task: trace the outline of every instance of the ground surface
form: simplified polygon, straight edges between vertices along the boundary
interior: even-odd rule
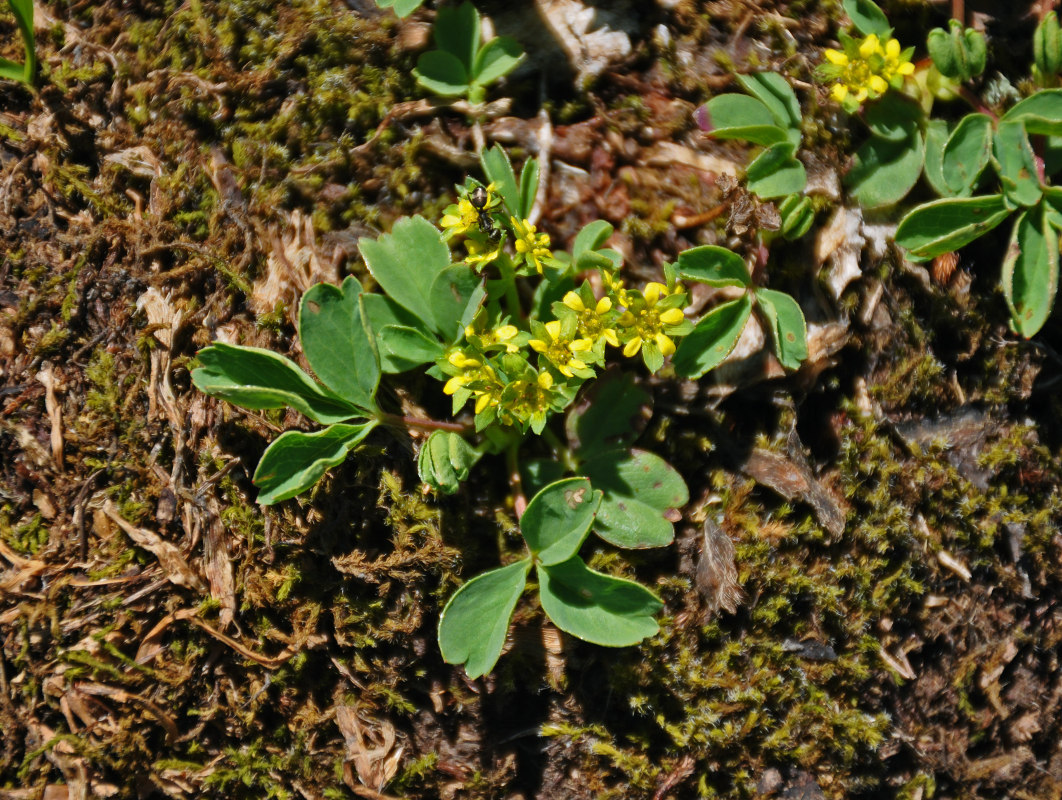
[[[861,251],[861,276],[832,292],[830,245],[817,233],[771,254],[764,280],[799,297],[813,328],[812,359],[795,375],[757,354],[698,384],[654,378],[655,415],[640,443],[676,464],[692,489],[675,548],[622,557],[601,547],[592,563],[651,585],[666,601],[661,633],[640,647],[609,651],[560,636],[531,601],[518,607],[512,645],[492,675],[474,682],[441,661],[433,635],[441,606],[459,583],[515,547],[510,494],[495,465],[479,465],[467,489],[448,499],[421,494],[412,457],[419,440],[378,431],[308,498],[261,511],[249,477],[264,447],[283,428],[308,425],[299,416],[245,412],[197,394],[188,377],[195,351],[218,336],[299,356],[290,319],[296,295],[314,281],[364,273],[355,245],[408,213],[436,217],[475,162],[472,131],[463,113],[425,103],[409,72],[426,41],[430,11],[401,24],[364,1],[106,2],[44,3],[37,28],[43,71],[39,92],[0,85],[0,797],[343,798],[1062,797],[1062,704],[1059,503],[1058,324],[1026,343],[1008,333],[995,260],[968,253],[951,277],[904,265],[892,249]],[[502,141],[518,162],[548,145],[552,170],[541,226],[559,247],[593,218],[612,220],[632,280],[649,280],[685,246],[729,239],[714,168],[745,153],[704,140],[690,121],[694,106],[733,85],[729,69],[779,68],[795,80],[806,114],[804,159],[818,182],[819,228],[831,221],[850,130],[810,79],[820,49],[836,38],[837,2],[683,2],[602,7],[631,41],[631,53],[594,76],[537,70],[568,58],[539,18],[484,2],[499,28],[522,37],[530,65],[492,93],[513,103],[483,125],[487,142]],[[1030,22],[1019,15],[995,22],[997,68],[1027,69]],[[742,597],[734,613],[715,610],[713,559],[723,538],[733,541]],[[889,4],[911,44],[944,19],[939,9],[908,0]],[[429,383],[398,385],[390,399],[443,408]],[[12,18],[0,17],[1,54],[20,55]]]

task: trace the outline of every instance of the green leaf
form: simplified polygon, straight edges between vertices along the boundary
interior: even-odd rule
[[[761,288],[755,290],[756,300],[768,321],[776,356],[782,365],[789,369],[798,369],[801,363],[808,358],[806,323],[801,308],[794,298],[782,292]]]
[[[454,432],[437,430],[432,433],[421,449],[418,458],[418,473],[421,480],[436,490],[449,495],[456,492],[482,454],[479,450],[473,447],[461,436]]]
[[[1015,328],[1024,338],[1030,338],[1040,330],[1051,312],[1058,285],[1059,261],[1059,234],[1047,223],[1046,212],[1039,209],[1030,209],[1021,213],[1015,225],[1010,244],[1003,262],[1002,285]]]
[[[536,561],[547,566],[565,561],[575,555],[588,534],[601,501],[601,492],[592,490],[590,482],[584,478],[568,478],[548,485],[533,497],[520,520],[521,531]]]
[[[390,234],[384,234],[376,240],[361,239],[358,246],[370,272],[390,298],[415,316],[423,320],[431,330],[444,336],[451,335],[451,319],[444,319],[445,325],[437,324],[432,305],[432,287],[437,277],[451,266],[450,251],[440,232],[422,216],[398,219]]]
[[[417,82],[428,90],[444,97],[454,97],[464,95],[469,91],[470,83],[468,72],[457,57],[450,53],[440,50],[433,50],[420,55],[414,73]]]
[[[403,18],[410,14],[422,5],[424,0],[376,0],[377,6],[381,8],[392,8],[394,12],[398,17]]]
[[[752,310],[752,299],[747,293],[738,299],[721,305],[713,309],[698,322],[693,331],[682,340],[672,358],[676,372],[681,376],[696,379],[717,366],[732,352],[746,324]]]
[[[469,678],[476,678],[492,670],[501,654],[514,608],[525,587],[532,561],[526,558],[513,564],[478,575],[464,585],[450,598],[441,615],[438,634],[440,649],[445,662],[452,664],[463,664]]]
[[[4,59],[0,59],[0,77],[5,77],[28,84],[32,84],[36,75],[37,63],[35,48],[34,20],[34,6],[32,0],[7,0],[9,5],[15,17],[23,42],[25,57],[25,64],[20,64]]]
[[[611,369],[586,386],[570,408],[565,423],[566,435],[573,450],[578,450],[578,458],[585,459],[602,450],[611,450],[634,441],[644,428],[651,413],[651,397],[645,390],[636,384],[633,374],[615,369]]]
[[[871,34],[876,34],[883,42],[890,37],[892,30],[884,13],[872,0],[842,0],[842,6],[856,29],[865,36]]]
[[[21,82],[25,82],[25,66],[7,59],[0,57],[0,78],[12,80]]]
[[[524,55],[520,46],[514,39],[504,36],[498,36],[485,44],[478,52],[470,76],[471,82],[484,86],[489,84],[507,74],[515,68]]]
[[[520,471],[525,492],[530,495],[536,494],[548,485],[562,478],[566,471],[564,465],[554,458],[531,459],[523,458],[520,463]]]
[[[250,409],[274,409],[289,406],[320,423],[326,424],[348,420],[354,417],[368,415],[371,411],[356,406],[318,384],[291,361],[271,351],[217,342],[199,351],[197,357],[201,366],[192,371],[191,376],[194,384],[204,393]]]
[[[739,255],[726,248],[713,245],[705,245],[685,250],[680,253],[675,265],[678,274],[681,278],[707,284],[714,287],[736,286],[747,287],[751,282],[751,277],[744,261]]]
[[[916,131],[911,138],[898,143],[872,136],[856,151],[852,167],[845,180],[852,194],[863,208],[873,209],[895,204],[908,193],[917,181],[923,169],[924,151],[921,137]]]
[[[1047,89],[1036,93],[1016,104],[1003,115],[1000,122],[1021,122],[1029,134],[1062,135],[1062,89]]]
[[[802,119],[799,102],[788,81],[779,74],[771,72],[761,72],[747,75],[737,74],[737,79],[744,89],[759,100],[769,109],[776,125],[785,129],[789,140],[795,146],[800,146]]]
[[[934,119],[928,121],[925,137],[924,174],[930,185],[937,194],[947,197],[951,195],[951,191],[945,180],[943,170],[943,153],[949,137],[948,125],[946,121]]]
[[[516,216],[522,208],[521,197],[515,174],[506,151],[498,144],[491,148],[480,153],[480,162],[488,181],[494,184],[496,189],[512,216]]]
[[[539,184],[539,164],[537,159],[528,157],[523,166],[520,178],[520,202],[519,217],[524,220],[529,217],[533,208]]]
[[[455,56],[464,67],[468,75],[472,75],[474,59],[480,48],[480,15],[472,4],[466,0],[458,8],[444,7],[438,10],[433,29],[434,41],[439,49]]]
[[[373,408],[375,394],[380,378],[379,360],[374,340],[363,319],[360,302],[361,286],[352,275],[340,286],[324,283],[315,284],[303,296],[300,307],[298,328],[303,349],[311,368],[325,385],[352,403],[363,408]]]
[[[895,236],[895,242],[915,256],[926,259],[957,250],[986,233],[1003,221],[1010,213],[1001,195],[989,195],[970,198],[946,198],[918,206],[905,216],[898,226]]]
[[[382,373],[390,374],[399,373],[417,366],[421,361],[412,364],[398,355],[397,351],[388,346],[386,328],[391,327],[414,329],[428,341],[436,341],[431,333],[431,327],[423,320],[404,309],[384,294],[369,294],[363,293],[361,297],[363,316],[367,321],[369,330],[373,331],[377,339],[377,349]]]
[[[257,501],[264,507],[293,497],[311,488],[327,470],[343,462],[350,450],[362,441],[377,424],[374,419],[361,424],[334,424],[322,430],[312,433],[290,430],[280,435],[266,450],[256,469],[253,480],[260,491]]]
[[[947,140],[942,157],[941,170],[950,194],[954,196],[969,196],[991,158],[993,142],[992,137],[992,120],[986,114],[969,114],[960,121]]]
[[[451,343],[457,340],[486,295],[480,291],[483,281],[474,271],[464,264],[455,264],[442,271],[436,278],[432,285],[429,296],[437,329],[446,341]],[[475,308],[469,308],[474,303]]]
[[[873,136],[894,143],[901,143],[910,141],[919,133],[924,114],[917,102],[899,93],[890,92],[868,106],[865,117],[866,123]]]
[[[572,246],[572,260],[577,263],[584,254],[602,247],[612,234],[614,230],[613,226],[605,220],[596,220],[583,227],[576,236]]]
[[[541,604],[546,614],[559,629],[586,641],[605,646],[630,646],[656,634],[660,628],[653,616],[664,607],[659,599],[645,587],[632,581],[612,577],[589,569],[576,555],[565,563],[537,567]]]
[[[392,372],[403,372],[437,360],[445,354],[445,347],[437,339],[428,336],[418,329],[402,326],[388,325],[377,333],[378,350],[381,356],[381,362],[386,361]]]
[[[791,142],[786,141],[772,145],[762,152],[746,169],[747,189],[763,199],[770,199],[804,191],[806,184],[806,172],[802,163],[794,157],[795,147]]]
[[[1003,189],[1004,197],[1014,205],[1029,207],[1038,203],[1042,195],[1042,190],[1037,172],[1036,161],[1024,127],[1021,122],[1001,122],[996,129],[993,150],[994,161]]]
[[[595,454],[581,465],[581,470],[595,488],[605,493],[593,528],[601,538],[619,547],[630,548],[647,548],[668,545],[674,538],[672,518],[677,515],[677,509],[688,503],[688,489],[680,474],[662,458],[644,450],[620,448]]]
[[[698,109],[696,116],[699,126],[714,137],[721,139],[739,139],[762,145],[771,145],[789,140],[786,130],[779,126],[769,108],[758,99],[734,93],[730,93],[717,96]]]

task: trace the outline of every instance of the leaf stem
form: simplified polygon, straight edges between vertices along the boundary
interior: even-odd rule
[[[554,431],[547,427],[543,429],[542,435],[553,451],[554,456],[561,462],[566,469],[574,474],[578,474],[578,464],[573,454],[571,449],[564,444]]]
[[[507,311],[514,320],[522,320],[522,307],[516,285],[516,275],[508,256],[503,256],[497,260],[500,276],[505,286],[505,303]]]
[[[471,425],[465,423],[451,422],[380,412],[377,417],[380,423],[391,427],[404,428],[411,428],[430,431],[441,430],[463,434],[470,434],[473,429]]]
[[[521,518],[527,506],[527,499],[523,489],[518,460],[519,446],[518,442],[511,445],[506,451],[506,461],[509,474],[510,482],[514,492],[514,508],[516,515],[518,521]]]

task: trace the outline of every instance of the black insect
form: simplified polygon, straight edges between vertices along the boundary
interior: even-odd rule
[[[472,206],[477,212],[479,228],[494,242],[499,240],[501,236],[501,232],[496,227],[493,219],[487,211],[489,199],[489,195],[485,188],[481,186],[477,186],[469,196],[469,201]]]

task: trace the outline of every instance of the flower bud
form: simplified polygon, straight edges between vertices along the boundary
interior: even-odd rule
[[[815,213],[809,197],[792,194],[784,199],[778,209],[782,220],[781,231],[783,237],[789,240],[795,240],[806,234],[814,221]]]
[[[1038,78],[1042,81],[1057,75],[1062,67],[1062,33],[1056,13],[1052,11],[1041,22],[1036,28],[1033,39],[1034,57],[1034,68]]]
[[[956,80],[967,81],[981,74],[985,69],[987,49],[984,35],[972,29],[964,29],[958,20],[952,19],[949,23],[949,31],[939,28],[931,30],[927,39],[927,45],[932,61],[943,76]]]

